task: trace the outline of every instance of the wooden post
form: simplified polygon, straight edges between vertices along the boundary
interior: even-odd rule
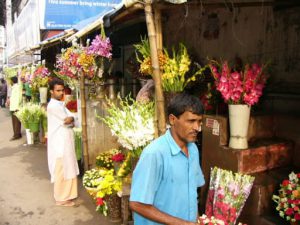
[[[144,7],[145,13],[146,23],[147,27],[150,46],[151,56],[151,60],[153,72],[153,78],[155,85],[155,90],[156,112],[156,121],[155,119],[157,130],[156,135],[159,136],[163,134],[165,132],[166,126],[165,112],[164,105],[164,97],[161,82],[160,67],[159,69],[158,51],[157,46],[156,31],[154,23],[154,20],[152,12],[152,4],[151,0],[145,0],[145,9]]]
[[[82,135],[83,149],[84,169],[86,172],[89,168],[89,153],[88,148],[87,129],[87,124],[86,107],[85,88],[85,79],[84,74],[82,71],[80,74],[80,90],[81,108],[81,112],[82,118],[81,122],[82,128]],[[82,44],[82,39],[80,39],[80,44]]]
[[[163,50],[163,39],[162,30],[161,13],[161,9],[157,7],[154,7],[154,17],[156,32],[156,40],[158,53],[161,53]]]

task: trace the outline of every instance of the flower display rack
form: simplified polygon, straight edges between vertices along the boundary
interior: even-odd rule
[[[228,118],[224,116],[220,116],[206,115],[203,120],[202,149],[202,168],[206,181],[209,181],[210,168],[215,166],[235,172],[239,172],[255,176],[255,180],[253,188],[239,219],[244,222],[250,225],[275,225],[282,224],[280,225],[290,224],[279,217],[272,202],[272,196],[278,188],[281,181],[292,170],[294,145],[292,141],[276,137],[276,129],[273,129],[276,119],[272,116],[258,116],[250,118],[248,135],[249,147],[242,150],[232,149],[228,147],[229,138],[228,125]],[[207,183],[201,191],[201,201],[200,208],[203,208],[208,186]]]

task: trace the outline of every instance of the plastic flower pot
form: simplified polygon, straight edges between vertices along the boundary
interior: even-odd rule
[[[43,105],[43,103],[47,103],[47,95],[48,91],[47,87],[40,87],[39,90],[40,97],[40,101]]]
[[[229,114],[230,132],[230,136],[229,147],[235,149],[247,149],[248,147],[248,143],[247,138],[249,121],[250,115],[250,111],[251,107],[247,105],[235,105],[229,104]]]
[[[26,132],[27,144],[30,145],[34,144],[34,138],[33,133],[29,130],[31,129],[26,129]]]

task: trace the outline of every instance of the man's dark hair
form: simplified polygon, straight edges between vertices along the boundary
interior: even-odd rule
[[[15,75],[14,77],[11,77],[11,80],[13,84],[14,84],[18,83],[18,79]]]
[[[49,82],[49,89],[53,91],[54,90],[54,86],[56,85],[60,85],[64,86],[64,83],[61,79],[55,78]]]
[[[2,77],[1,79],[1,83],[4,84],[5,82],[5,81]]]
[[[192,113],[200,115],[204,113],[204,109],[203,105],[200,100],[200,99],[192,95],[184,93],[179,93],[181,94],[178,94],[173,97],[168,105],[167,110],[168,115],[172,114],[177,117],[178,117],[184,113],[186,111],[192,112]]]

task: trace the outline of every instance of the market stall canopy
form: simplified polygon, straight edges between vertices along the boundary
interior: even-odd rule
[[[121,11],[125,11],[133,5],[137,4],[141,5],[143,1],[135,0],[121,0],[123,1],[119,4],[113,9],[107,12],[102,13],[97,16],[98,18],[84,27],[74,34],[66,39],[67,42],[70,42],[76,39],[78,39],[94,30],[98,28],[103,24],[108,27],[109,25],[110,27],[110,17],[111,17],[121,12]],[[156,2],[167,2],[175,4],[179,4],[187,2],[187,0],[162,0],[158,1],[154,0]]]
[[[74,28],[69,29],[65,30],[58,34],[46,39],[38,44],[39,45],[33,46],[28,50],[32,51],[35,51],[41,49],[46,48],[55,44],[65,39],[70,36],[76,32],[76,29]]]

